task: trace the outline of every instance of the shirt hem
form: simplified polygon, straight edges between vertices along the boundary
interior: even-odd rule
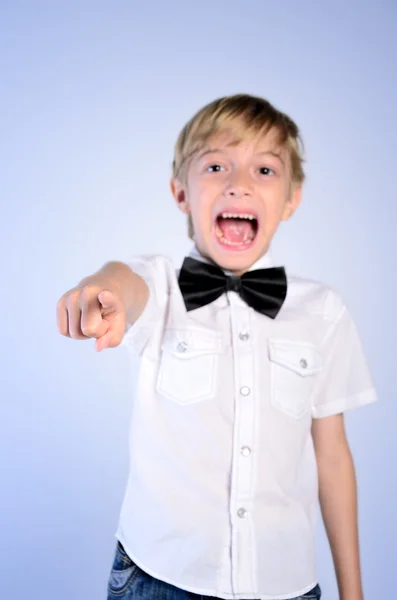
[[[225,600],[247,600],[249,597],[249,593],[242,593],[223,592],[217,589],[209,590],[205,588],[200,588],[193,586],[188,586],[166,577],[161,576],[153,570],[145,567],[141,561],[136,558],[134,554],[130,552],[128,546],[125,542],[123,537],[119,532],[115,534],[116,539],[121,543],[126,553],[135,564],[146,573],[156,579],[174,586],[180,589],[202,595],[221,598]],[[273,594],[272,595],[255,593],[252,597],[256,600],[289,600],[303,595],[311,590],[319,583],[316,579],[315,581],[299,590],[290,592],[286,594],[277,595]]]
[[[355,408],[367,405],[376,401],[377,401],[377,393],[374,387],[368,390],[359,394],[355,394],[349,397],[338,400],[320,407],[312,407],[312,418],[322,418],[343,412]]]

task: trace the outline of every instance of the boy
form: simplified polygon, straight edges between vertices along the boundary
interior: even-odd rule
[[[108,588],[108,598],[172,598],[277,599],[320,598],[321,592],[316,576],[314,538],[318,496],[333,556],[341,600],[363,600],[358,549],[356,489],[353,463],[344,431],[343,411],[377,400],[355,324],[338,293],[322,283],[286,275],[284,268],[273,264],[269,245],[281,221],[290,218],[299,205],[304,177],[299,130],[293,121],[264,100],[243,94],[213,101],[196,114],[183,129],[176,144],[171,189],[179,208],[188,216],[190,235],[196,244],[178,274],[169,260],[160,256],[139,259],[130,264],[111,262],[64,295],[58,303],[58,331],[75,339],[96,338],[97,351],[123,343],[140,357],[140,371],[135,391],[130,438],[130,474],[117,533],[118,545]]]

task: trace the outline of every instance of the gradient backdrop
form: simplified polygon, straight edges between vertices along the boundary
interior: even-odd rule
[[[55,316],[57,298],[111,258],[125,260],[139,253],[165,253],[179,262],[190,247],[183,217],[175,208],[168,187],[174,140],[186,120],[202,105],[221,95],[244,91],[265,96],[299,122],[307,148],[307,180],[303,204],[292,222],[283,224],[274,241],[274,255],[295,273],[328,282],[341,292],[357,321],[380,398],[380,403],[347,414],[347,428],[356,463],[360,498],[360,534],[366,600],[394,599],[397,531],[396,370],[396,274],[397,6],[395,1],[338,2],[253,0],[113,2],[78,0],[66,2],[0,1],[0,93],[1,303],[0,396],[0,594],[1,600],[104,600],[115,546],[114,534],[127,477],[131,377],[126,350],[119,348],[96,355],[91,341],[77,342],[58,335]],[[319,572],[325,600],[337,599],[332,563],[324,531],[319,523],[318,542]]]

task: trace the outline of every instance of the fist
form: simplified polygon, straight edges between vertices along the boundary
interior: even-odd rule
[[[67,337],[79,340],[96,338],[96,350],[100,351],[105,348],[118,346],[121,342],[125,333],[126,321],[125,307],[115,292],[107,288],[105,284],[93,279],[85,282],[70,290],[59,299],[57,306],[57,322],[59,333]]]

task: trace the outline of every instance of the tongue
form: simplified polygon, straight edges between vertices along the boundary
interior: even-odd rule
[[[242,243],[247,241],[253,231],[253,226],[252,221],[248,220],[227,218],[219,218],[219,226],[222,231],[223,235],[228,241],[238,243]]]

